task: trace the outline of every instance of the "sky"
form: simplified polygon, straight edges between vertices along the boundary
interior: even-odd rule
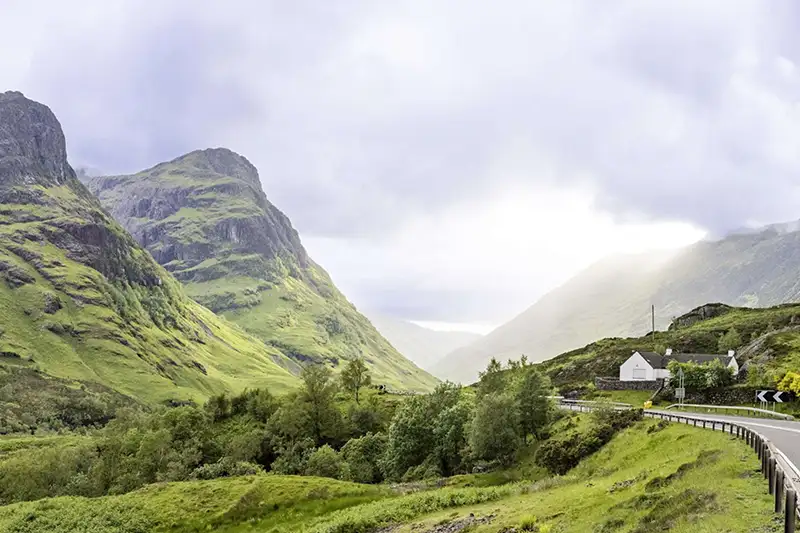
[[[436,327],[484,331],[513,317],[548,291],[606,254],[680,246],[740,228],[800,218],[800,32],[800,9],[793,0],[547,1],[504,0],[286,1],[256,0],[143,2],[138,0],[0,0],[0,90],[19,90],[51,107],[64,125],[71,163],[107,173],[131,173],[198,148],[225,146],[246,156],[258,167],[267,197],[289,216],[310,253],[357,306]]]

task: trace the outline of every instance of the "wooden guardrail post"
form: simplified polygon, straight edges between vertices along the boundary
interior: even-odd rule
[[[769,494],[774,496],[776,485],[776,459],[773,457],[769,457],[767,467]]]
[[[783,469],[778,465],[776,470],[775,479],[775,492],[774,490],[775,512],[779,514],[782,510],[782,507],[784,495],[784,491],[785,475]]]
[[[797,509],[797,495],[795,491],[791,489],[787,490],[784,509],[785,517],[785,522],[784,533],[796,533]]]

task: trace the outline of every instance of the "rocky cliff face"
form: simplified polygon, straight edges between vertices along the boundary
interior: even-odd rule
[[[35,367],[52,376],[106,385],[117,391],[150,402],[177,399],[201,400],[211,393],[260,385],[287,388],[297,380],[280,365],[291,366],[280,352],[251,337],[188,298],[173,277],[152,259],[130,234],[104,212],[96,198],[79,182],[66,157],[66,144],[60,124],[49,108],[14,92],[0,94],[0,364]]]
[[[257,169],[245,158],[224,148],[195,151],[134,175],[82,178],[106,208],[153,256],[156,260],[181,281],[194,299],[237,323],[300,365],[320,361],[339,369],[344,360],[362,355],[371,368],[375,380],[397,388],[429,390],[437,381],[399,354],[347,300],[337,289],[325,271],[310,259],[289,219],[269,202],[261,187]]]

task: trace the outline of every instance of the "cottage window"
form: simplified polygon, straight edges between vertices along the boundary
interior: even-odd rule
[[[633,371],[633,379],[639,379],[643,380],[646,379],[646,370],[642,368],[634,368]]]

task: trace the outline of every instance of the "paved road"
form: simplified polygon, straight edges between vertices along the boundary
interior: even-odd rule
[[[649,410],[649,412],[657,412],[675,415],[683,414],[695,418],[718,422],[735,423],[748,428],[759,433],[771,441],[776,448],[780,451],[794,468],[795,472],[792,478],[796,487],[800,487],[800,448],[800,421],[790,421],[721,415],[704,413],[695,413],[688,411],[673,411]]]

